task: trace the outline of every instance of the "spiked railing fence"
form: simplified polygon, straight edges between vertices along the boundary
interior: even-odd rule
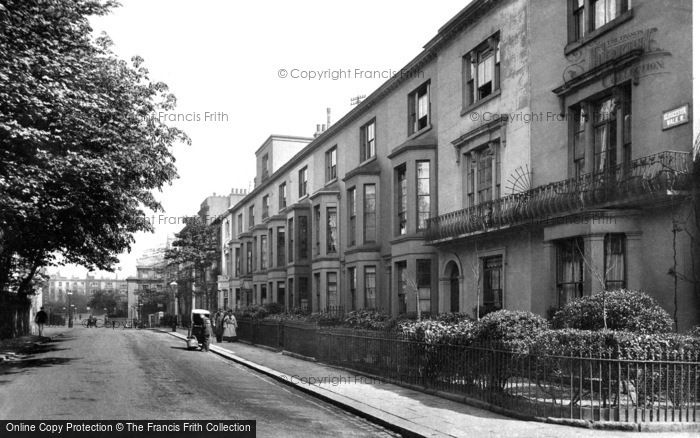
[[[640,359],[627,359],[617,354],[594,354],[562,355],[524,353],[477,345],[457,345],[425,342],[397,333],[337,328],[326,328],[313,324],[285,321],[271,321],[267,322],[239,321],[239,328],[246,326],[251,330],[238,330],[242,340],[272,346],[327,363],[390,380],[395,382],[467,397],[529,416],[591,421],[611,421],[627,423],[652,423],[657,422],[700,423],[700,357],[697,351],[662,351]],[[271,335],[270,327],[276,324],[279,330]]]

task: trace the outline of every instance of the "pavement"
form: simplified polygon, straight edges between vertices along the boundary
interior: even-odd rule
[[[229,343],[225,342],[211,344],[212,352],[273,378],[278,381],[319,398],[405,436],[430,437],[588,437],[698,437],[697,432],[670,431],[666,432],[638,432],[614,430],[597,430],[518,419],[434,395],[385,382],[379,379],[340,368],[302,359],[265,347],[251,345],[243,342]],[[184,341],[187,331],[180,328],[177,333],[161,330]]]

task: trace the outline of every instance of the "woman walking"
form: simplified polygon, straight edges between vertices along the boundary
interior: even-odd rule
[[[236,331],[237,327],[237,322],[235,317],[230,310],[226,315],[223,320],[223,328],[224,326],[223,339],[229,342],[233,342],[237,340],[237,335]]]

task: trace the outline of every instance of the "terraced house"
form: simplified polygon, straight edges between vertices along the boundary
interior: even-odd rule
[[[393,313],[484,312],[502,308],[529,310],[543,315],[574,298],[614,288],[644,289],[664,304],[684,328],[700,322],[694,252],[690,241],[694,228],[690,194],[692,158],[692,21],[690,0],[475,0],[445,25],[403,71],[414,73],[389,80],[347,115],[314,138],[271,136],[258,151],[256,187],[246,198],[229,209],[222,222],[222,277],[220,301],[236,306],[270,302],[313,310],[374,308]]]

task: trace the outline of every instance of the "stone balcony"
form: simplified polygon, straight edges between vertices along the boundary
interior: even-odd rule
[[[479,234],[490,233],[520,225],[544,224],[555,218],[584,213],[588,211],[615,208],[641,208],[654,205],[688,193],[692,183],[692,157],[690,153],[671,151],[666,151],[644,157],[599,173],[586,174],[579,177],[551,183],[546,185],[429,219],[426,240],[429,244],[435,245]]]

